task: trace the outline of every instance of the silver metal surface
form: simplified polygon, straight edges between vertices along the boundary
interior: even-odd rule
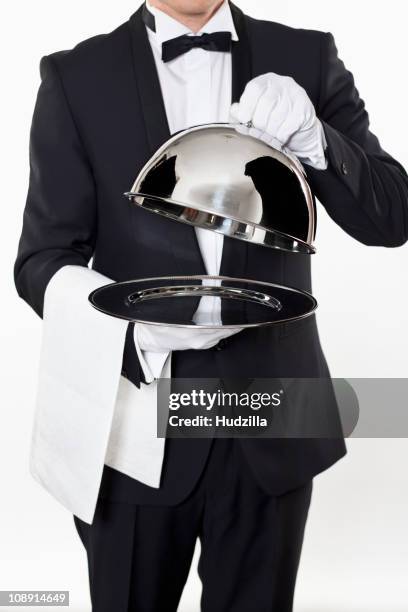
[[[256,138],[238,131],[233,124],[210,124],[192,128],[178,133],[161,146],[139,173],[130,191],[124,194],[133,202],[144,209],[181,222],[222,233],[227,236],[264,246],[293,252],[310,254],[315,252],[314,245],[316,208],[314,198],[300,164],[291,158]]]
[[[154,287],[141,290],[134,293],[128,296],[127,301],[129,305],[152,299],[176,297],[219,297],[224,298],[246,300],[278,310],[282,308],[281,303],[276,298],[261,292],[242,288],[232,287],[224,287],[217,285],[174,285],[172,286]]]
[[[202,329],[215,329],[220,328],[239,329],[260,327],[279,324],[306,318],[313,314],[317,307],[317,302],[311,294],[295,288],[251,279],[204,275],[145,278],[108,284],[93,291],[89,296],[89,300],[93,307],[105,314],[130,321],[160,326]],[[211,298],[218,301],[220,316],[216,324],[213,320],[213,307],[215,302],[209,303],[209,317],[205,312],[200,312],[200,317],[195,316],[202,297]]]

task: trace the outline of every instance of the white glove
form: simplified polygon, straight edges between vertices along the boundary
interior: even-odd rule
[[[169,355],[173,350],[187,350],[191,349],[202,350],[210,348],[216,345],[220,340],[239,332],[241,329],[211,329],[166,327],[151,325],[140,323],[135,323],[134,328],[134,337],[135,345],[140,364],[142,368],[146,382],[149,383],[160,377],[164,366]]]
[[[167,353],[171,351],[190,350],[188,349],[203,350],[208,349],[216,345],[220,340],[228,337],[240,331],[235,329],[212,329],[168,327],[152,325],[141,323],[136,323],[134,329],[134,335],[135,341],[142,351],[146,351],[156,353]]]
[[[237,122],[245,125],[237,127],[238,131],[249,134],[266,142],[279,150],[286,150],[294,155],[304,163],[308,164],[317,169],[324,169],[328,167],[324,152],[326,145],[324,133],[322,126],[316,115],[314,107],[306,92],[293,78],[272,73],[267,73],[253,79],[247,84],[239,102],[232,105],[230,110],[231,122]],[[251,127],[244,127],[247,123]]]

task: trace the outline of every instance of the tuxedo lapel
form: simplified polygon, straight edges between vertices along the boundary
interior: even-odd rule
[[[154,58],[142,16],[143,5],[130,17],[131,38],[135,78],[144,122],[149,150],[149,155],[153,155],[161,145],[169,139],[171,135],[167,119],[166,112]],[[204,262],[202,258],[194,228],[178,222],[168,220],[169,228],[167,236],[161,236],[162,239],[168,241],[170,252],[174,256],[176,266],[180,275],[206,274]]]
[[[142,5],[138,10],[130,19],[130,24],[132,32],[132,45],[134,68],[136,81],[149,149],[150,155],[153,155],[156,151],[164,142],[170,138],[170,131],[153,54],[149,42],[145,26],[142,19]]]
[[[252,74],[251,49],[248,37],[246,22],[246,16],[240,9],[230,2],[230,7],[235,27],[239,40],[232,42],[232,102],[238,102],[240,97],[243,92],[246,85],[252,78]]]
[[[251,80],[252,67],[251,64],[251,51],[247,33],[246,23],[246,18],[243,12],[239,9],[234,4],[230,3],[231,12],[239,40],[232,43],[232,102],[238,102],[248,81]],[[228,276],[243,277],[245,274],[247,259],[248,244],[237,239],[225,237],[220,272],[221,275]]]

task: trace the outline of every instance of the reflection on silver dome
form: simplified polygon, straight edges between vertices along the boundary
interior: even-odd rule
[[[125,194],[131,201],[147,210],[169,218],[255,244],[297,253],[314,253],[313,241],[315,233],[315,201],[300,165],[286,155],[255,138],[237,131],[232,124],[210,124],[192,128],[178,133],[161,146],[139,173],[130,192]]]

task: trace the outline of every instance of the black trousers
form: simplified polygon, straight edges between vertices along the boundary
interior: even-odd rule
[[[198,571],[203,585],[201,608],[204,612],[290,612],[293,608],[293,597],[305,526],[312,490],[312,483],[278,497],[270,496],[259,487],[237,441],[233,439],[216,439],[213,444],[204,472],[192,493],[177,506],[136,505],[99,499],[93,523],[89,525],[74,515],[75,525],[87,552],[92,606],[93,612],[176,612],[189,571],[197,537],[201,543],[201,554]]]

